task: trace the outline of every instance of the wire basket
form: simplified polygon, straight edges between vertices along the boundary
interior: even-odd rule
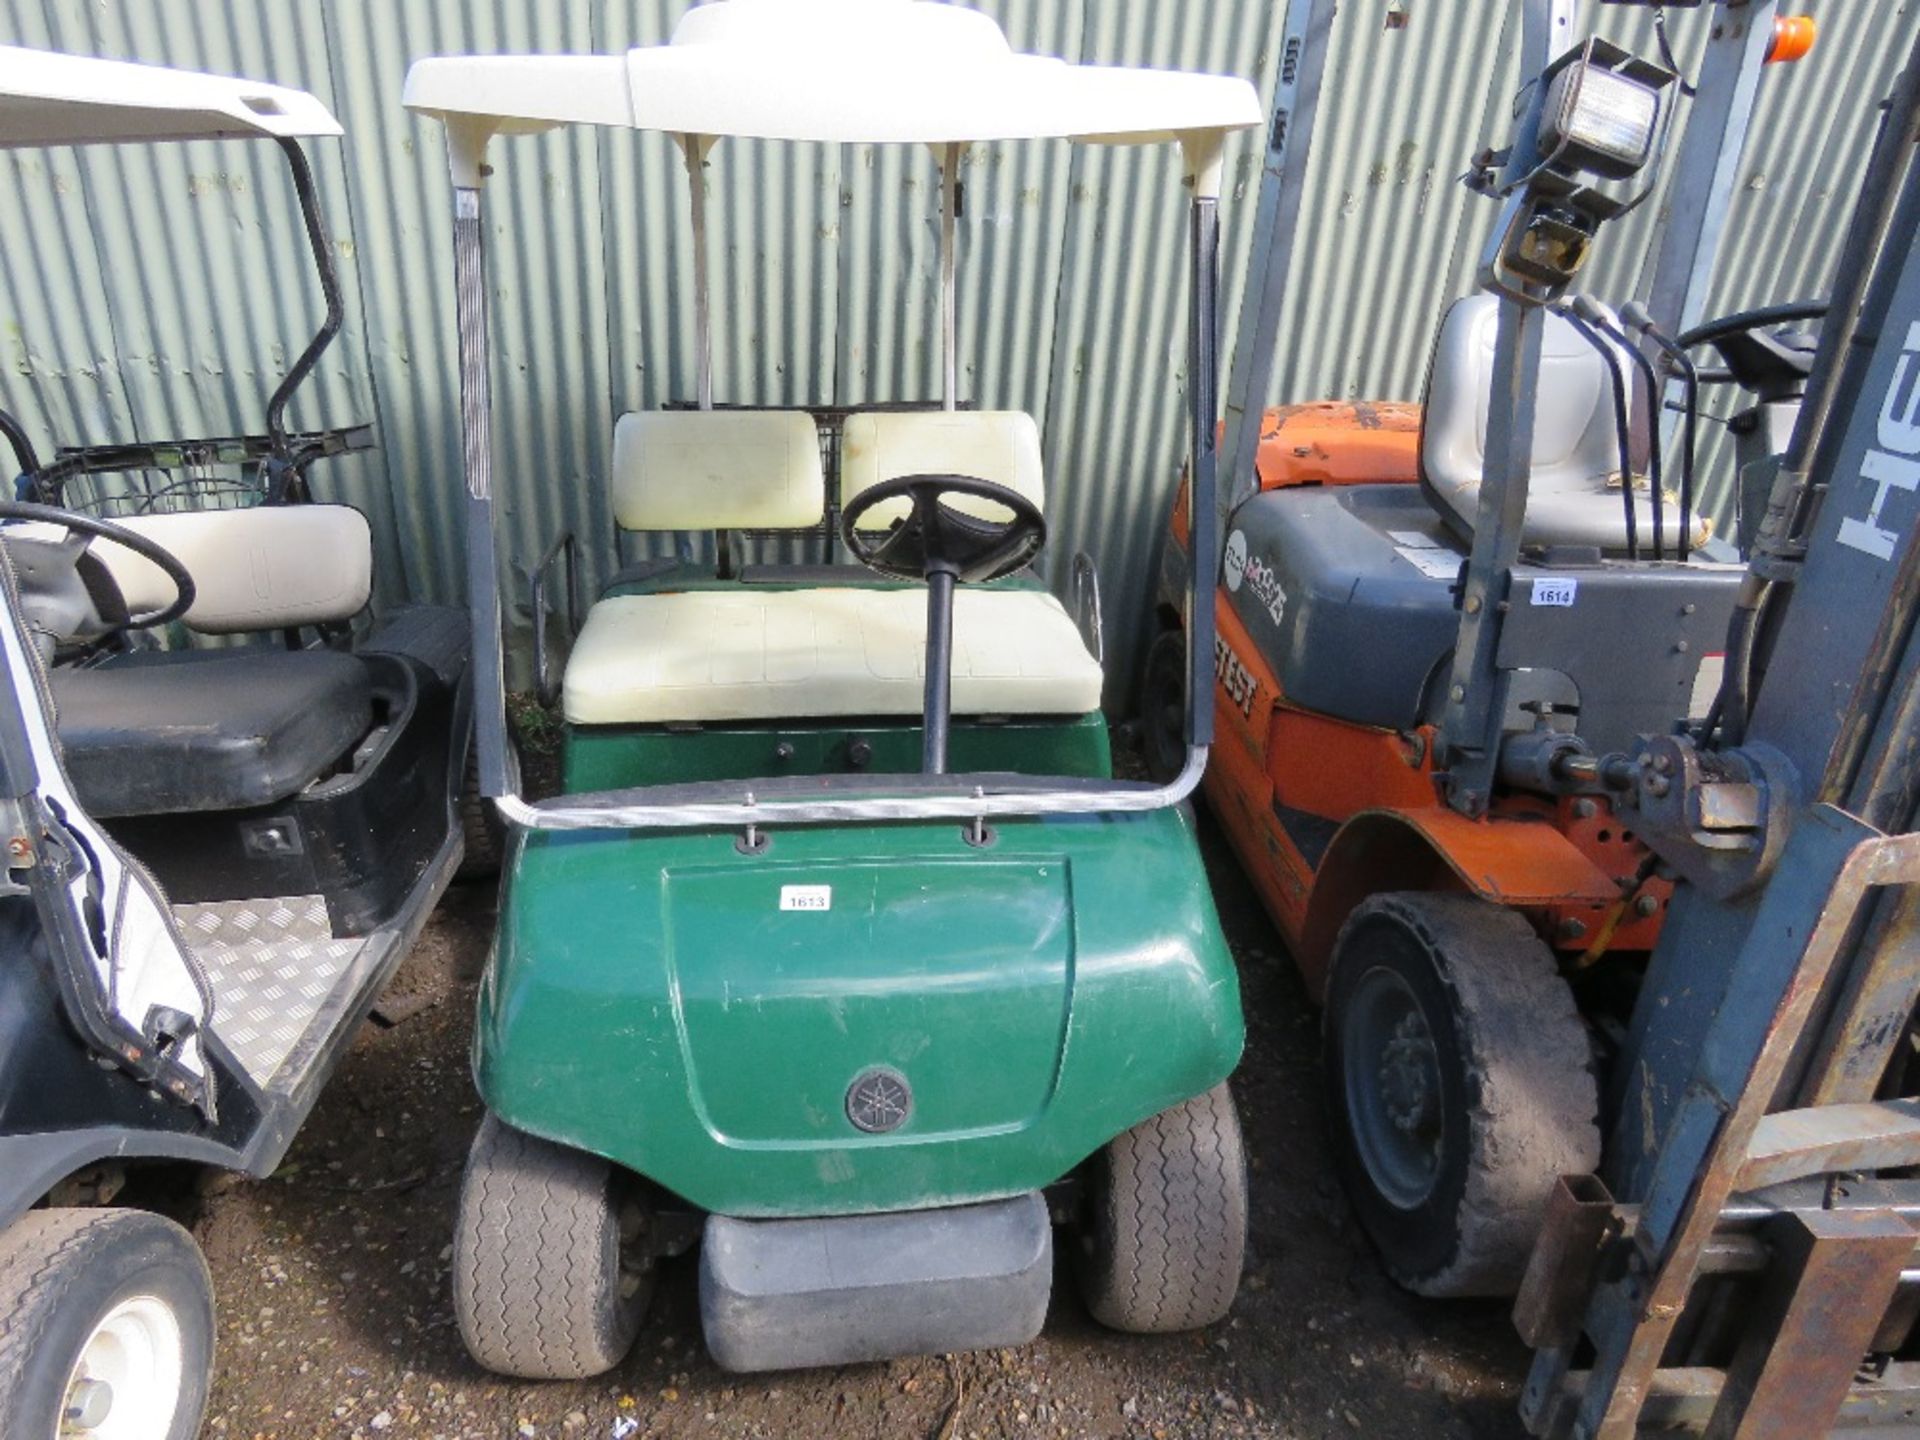
[[[32,499],[109,519],[181,512],[245,508],[267,502],[276,483],[282,488],[278,499],[305,499],[305,471],[317,459],[373,448],[370,428],[358,426],[285,437],[279,443],[266,436],[242,436],[64,448],[29,483]],[[276,453],[291,456],[290,464],[277,468],[271,463]]]

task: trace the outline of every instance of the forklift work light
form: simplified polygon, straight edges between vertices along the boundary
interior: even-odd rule
[[[1542,112],[1540,141],[1542,150],[1553,152],[1564,162],[1606,178],[1623,179],[1633,175],[1649,160],[1661,107],[1657,92],[1636,78],[1583,57],[1552,75]]]
[[[1765,64],[1789,64],[1799,61],[1812,51],[1818,39],[1817,21],[1811,16],[1781,17],[1775,18],[1772,38],[1765,56]]]
[[[1640,58],[1598,36],[1559,57],[1527,90],[1533,105],[1521,116],[1512,150],[1484,152],[1468,182],[1509,200],[1508,210],[1491,252],[1491,275],[1554,292],[1563,289],[1586,262],[1599,227],[1636,207],[1650,192],[1650,185],[1626,195],[1615,182],[1632,181],[1646,168],[1661,142],[1665,119],[1660,93],[1677,78],[1672,71]]]

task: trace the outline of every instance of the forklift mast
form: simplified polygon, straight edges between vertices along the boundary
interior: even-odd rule
[[[1885,112],[1792,443],[1779,462],[1729,635],[1726,680],[1710,721],[1581,762],[1677,886],[1616,1064],[1602,1172],[1560,1182],[1516,1308],[1516,1322],[1537,1355],[1521,1406],[1534,1434],[1624,1440],[1648,1426],[1785,1440],[1889,1423],[1913,1428],[1920,1411],[1920,1182],[1904,1173],[1920,1167],[1920,836],[1913,834],[1920,785],[1920,248],[1920,50],[1915,51]],[[1502,297],[1485,469],[1440,737],[1448,805],[1470,818],[1484,813],[1500,773],[1507,680],[1497,663],[1502,615],[1526,506],[1544,310],[1558,290],[1500,273],[1532,136],[1526,118],[1511,151],[1481,159],[1482,187],[1508,201],[1480,279]],[[1701,319],[1777,14],[1773,0],[1711,0],[1713,26],[1695,78],[1640,325],[1649,360]],[[1226,393],[1227,518],[1250,496],[1336,0],[1290,0],[1248,288]],[[1571,0],[1521,0],[1523,74],[1536,75],[1575,46]],[[1662,444],[1651,412],[1630,439],[1638,456]]]
[[[1649,968],[1623,1059],[1604,1176],[1565,1180],[1555,1196],[1515,1314],[1536,1355],[1522,1410],[1534,1434],[1624,1440],[1643,1427],[1702,1427],[1712,1436],[1811,1436],[1911,1420],[1920,1403],[1920,1366],[1912,1359],[1919,1308],[1920,1100],[1914,1097],[1914,1014],[1920,999],[1920,835],[1913,834],[1920,756],[1920,304],[1920,47],[1915,48],[1881,123],[1799,426],[1777,472],[1734,624],[1719,727],[1706,734],[1651,737],[1624,761],[1624,800],[1649,846],[1683,879]]]

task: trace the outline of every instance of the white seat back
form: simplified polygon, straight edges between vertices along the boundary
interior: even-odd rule
[[[1628,537],[1619,476],[1621,461],[1615,417],[1612,375],[1602,354],[1562,316],[1548,312],[1545,319],[1524,540],[1529,544],[1596,546],[1609,553],[1627,549]],[[1453,304],[1442,321],[1430,372],[1420,447],[1421,477],[1444,515],[1470,536],[1474,527],[1486,455],[1499,309],[1497,296],[1476,293]],[[1654,536],[1651,500],[1643,491],[1634,498],[1639,546],[1645,551]],[[1621,347],[1611,346],[1627,379],[1630,417],[1640,409],[1633,361]],[[1665,504],[1664,529],[1669,546],[1678,540],[1680,518],[1677,503]],[[1703,542],[1711,528],[1696,517],[1694,544]]]
[[[349,620],[366,607],[372,590],[371,527],[362,512],[343,505],[304,504],[187,512],[116,518],[116,522],[151,539],[180,561],[194,578],[197,599],[183,618],[188,627],[205,634],[235,634]],[[91,551],[108,569],[133,612],[149,611],[170,602],[176,590],[158,566],[120,545],[96,541]]]
[[[843,431],[841,458],[841,505],[882,481],[920,474],[969,476],[1008,486],[1044,509],[1044,475],[1038,427],[1031,415],[1016,411],[913,411],[909,412],[864,412],[848,416]],[[883,529],[906,517],[910,506],[904,499],[879,505],[863,520],[862,529]],[[994,520],[1006,518],[1005,508],[989,502],[959,496],[952,502],[955,510]]]
[[[826,492],[816,425],[807,413],[782,411],[669,411],[626,414],[616,424],[610,497],[616,522],[627,530],[654,531],[802,528],[819,524],[824,516]]]

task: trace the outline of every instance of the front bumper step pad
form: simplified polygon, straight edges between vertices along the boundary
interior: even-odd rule
[[[906,1356],[1025,1345],[1039,1334],[1045,1320],[1052,1278],[1052,1240],[1048,1209],[1040,1193],[1032,1192],[1008,1200],[978,1205],[867,1216],[761,1221],[710,1216],[706,1222],[700,1274],[700,1305],[708,1349],[723,1368],[743,1372],[834,1366]]]

